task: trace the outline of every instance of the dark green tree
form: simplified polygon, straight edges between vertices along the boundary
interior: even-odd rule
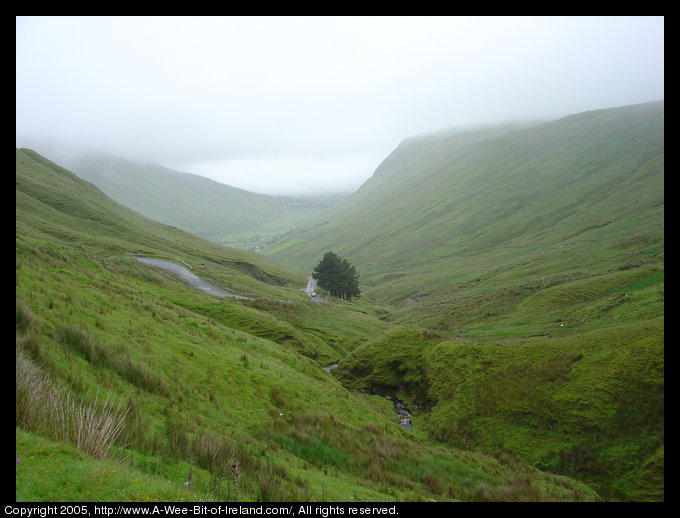
[[[329,295],[349,300],[360,295],[359,282],[359,275],[353,265],[346,259],[341,258],[336,254],[332,252],[327,252],[319,263],[314,269],[313,276],[317,281],[318,286],[324,289]]]
[[[346,259],[342,259],[341,264],[341,268],[342,274],[340,287],[341,295],[345,300],[350,300],[354,297],[358,297],[361,293],[359,286],[359,275],[354,266]]]

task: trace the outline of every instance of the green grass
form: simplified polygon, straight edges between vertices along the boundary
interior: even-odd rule
[[[135,487],[130,498],[155,499],[193,472],[192,498],[222,500],[382,501],[443,500],[482,501],[664,500],[664,361],[663,102],[580,114],[533,128],[487,129],[471,133],[439,135],[404,141],[357,193],[325,215],[315,227],[264,249],[295,272],[264,257],[223,247],[177,229],[148,220],[110,200],[92,186],[29,150],[17,150],[17,205],[16,250],[18,384],[34,399],[17,393],[17,402],[46,401],[42,413],[17,404],[17,443],[42,441],[58,455],[37,457],[68,489],[68,499],[100,499],[100,488],[86,496],[65,468],[73,462],[74,435],[58,434],[60,415],[113,404],[124,410],[124,427],[111,441],[100,439],[98,449],[77,453],[99,488],[113,481],[109,466],[149,485]],[[310,303],[303,291],[307,273],[328,249],[350,259],[361,274],[363,295],[355,302]],[[178,257],[192,265],[194,273],[224,288],[258,297],[254,302],[220,299],[198,291],[167,273],[134,260],[127,251]],[[413,429],[402,429],[389,401],[375,394],[400,396],[413,413]],[[340,366],[329,375],[322,366],[339,360]],[[52,491],[38,484],[47,499]]]
[[[422,407],[413,419],[424,423],[430,437],[463,447],[511,451],[537,466],[586,480],[609,498],[663,500],[663,480],[664,150],[664,103],[656,102],[578,114],[529,128],[501,128],[427,136],[402,142],[357,192],[328,212],[309,230],[264,250],[267,255],[281,264],[311,268],[328,249],[349,258],[360,273],[365,296],[395,309],[384,316],[388,322],[405,326],[403,331],[390,331],[352,350],[335,373],[347,386],[370,391],[391,391]],[[421,328],[430,329],[434,340],[425,340]]]
[[[168,501],[187,502],[209,500],[202,495],[184,488],[180,477],[170,480],[164,477],[147,474],[122,462],[114,460],[96,460],[66,443],[53,441],[17,428],[16,433],[16,449],[19,459],[16,465],[16,502],[97,502],[116,501],[121,502]]]
[[[663,500],[663,469],[658,458],[663,456],[664,408],[663,321],[657,318],[639,322],[612,325],[581,333],[568,333],[561,336],[506,340],[498,343],[468,344],[443,341],[413,329],[404,329],[368,343],[352,352],[334,372],[348,386],[368,391],[397,393],[415,408],[414,423],[421,423],[429,436],[461,448],[490,452],[510,451],[536,466],[586,481],[608,498]]]
[[[125,429],[107,460],[123,454],[127,468],[165,479],[180,465],[184,475],[193,468],[197,487],[204,487],[199,498],[231,498],[239,500],[320,498],[337,501],[353,495],[376,501],[413,498],[472,499],[477,476],[501,486],[512,474],[485,476],[486,467],[469,476],[467,493],[444,477],[439,485],[420,477],[414,481],[408,472],[421,464],[423,458],[436,457],[440,463],[469,463],[468,454],[451,450],[446,458],[429,453],[432,447],[417,442],[399,428],[388,401],[347,391],[319,365],[286,346],[211,321],[159,297],[151,280],[146,288],[136,278],[118,280],[114,289],[114,276],[102,275],[102,285],[108,285],[107,300],[90,279],[77,286],[72,278],[67,285],[60,276],[51,283],[51,272],[28,260],[21,261],[22,278],[31,281],[32,273],[41,280],[41,288],[22,292],[30,302],[20,301],[19,332],[36,336],[32,354],[55,381],[84,396],[107,392],[129,406]],[[125,355],[124,365],[149,365],[149,370],[169,391],[158,391],[121,371],[118,363],[110,359]],[[242,468],[238,489],[223,469],[236,459]],[[376,440],[385,441],[383,460],[369,463]],[[68,307],[59,305],[58,298],[60,293],[79,292]],[[155,487],[147,494],[136,495],[140,499],[155,499]],[[592,491],[584,489],[577,498],[596,498]],[[135,293],[139,302],[126,305],[124,298]],[[108,348],[112,356],[98,357],[99,352]],[[115,310],[105,316],[104,301]],[[473,454],[474,462],[493,462]],[[82,492],[73,493],[73,500],[85,498]],[[63,322],[79,320],[79,328]],[[51,302],[52,311],[39,311]],[[99,493],[93,491],[91,499],[100,499]],[[552,490],[542,494],[549,499]]]
[[[602,278],[615,272],[663,265],[663,209],[664,203],[663,102],[583,113],[531,128],[487,130],[406,140],[379,166],[373,177],[354,194],[329,211],[308,231],[264,249],[268,256],[285,265],[310,269],[328,249],[350,259],[362,276],[362,289],[376,300],[396,306],[393,321],[427,327],[453,338],[475,339],[496,333],[533,334],[544,328],[543,309],[527,317],[515,318],[523,300],[553,286],[556,296],[561,289],[577,296],[574,285],[556,286],[582,279],[582,284],[601,284]],[[638,307],[626,312],[628,320],[638,319]],[[581,318],[579,325],[588,328],[587,318]],[[595,297],[611,295],[602,289]],[[499,320],[495,327],[489,320]]]
[[[227,249],[143,218],[106,199],[92,187],[31,152],[17,150],[16,323],[17,387],[25,387],[26,398],[17,393],[17,499],[79,501],[118,500],[339,501],[454,500],[533,499],[597,500],[597,494],[584,484],[526,466],[503,466],[495,458],[432,443],[420,432],[402,430],[388,400],[346,389],[322,367],[373,340],[392,326],[377,318],[387,310],[362,304],[306,302],[299,276],[254,255]],[[169,274],[138,262],[125,253],[134,248],[185,259],[197,272],[232,288],[239,283],[259,296],[257,302],[220,299],[194,289]],[[69,434],[58,433],[63,415],[70,419],[81,408],[106,408],[107,402],[120,409],[122,429],[109,441],[97,426],[89,433],[98,448],[95,453]],[[45,401],[40,412],[30,413],[20,402]],[[190,488],[179,487],[191,472],[193,479]],[[282,304],[278,298],[299,300]]]

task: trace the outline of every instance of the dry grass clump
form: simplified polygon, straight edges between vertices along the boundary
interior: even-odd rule
[[[104,458],[108,452],[110,447],[124,428],[127,410],[120,405],[114,404],[108,399],[102,403],[88,403],[77,400],[64,389],[58,386],[34,363],[28,357],[24,350],[18,349],[16,355],[16,423],[23,428],[62,441],[72,443],[79,449],[98,459]]]
[[[308,482],[292,475],[283,466],[273,462],[250,444],[247,439],[242,441],[224,436],[213,431],[199,429],[182,421],[171,419],[166,422],[167,438],[167,453],[170,457],[181,459],[211,474],[211,494],[217,498],[229,501],[241,499],[248,495],[258,501],[309,501],[311,494]]]
[[[98,459],[105,457],[110,447],[124,428],[127,411],[122,405],[115,405],[109,398],[103,402],[86,402],[78,400],[63,387],[56,384],[38,363],[39,340],[36,333],[37,324],[28,306],[18,300],[17,307],[16,351],[16,424],[23,428],[58,440],[72,443],[79,449]]]

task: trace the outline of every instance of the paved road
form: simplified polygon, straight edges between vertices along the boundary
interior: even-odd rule
[[[220,297],[225,297],[243,300],[256,300],[252,297],[248,297],[235,294],[215,286],[197,276],[187,269],[171,261],[153,258],[132,254],[135,259],[141,262],[155,266],[165,270],[181,278],[195,288]]]
[[[179,277],[195,288],[220,297],[225,297],[243,300],[254,300],[256,298],[239,295],[233,293],[215,286],[197,276],[185,267],[181,266],[174,262],[162,259],[147,257],[135,254],[130,254],[138,261],[158,267],[167,271]],[[309,276],[307,286],[304,290],[313,302],[322,302],[323,298],[315,294],[316,280]],[[297,302],[293,300],[281,300],[284,302]]]
[[[308,296],[309,296],[311,301],[316,302],[322,302],[323,298],[316,294],[316,290],[317,282],[311,275],[308,279],[308,283],[305,289],[304,289]]]

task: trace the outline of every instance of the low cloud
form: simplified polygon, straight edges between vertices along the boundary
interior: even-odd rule
[[[51,142],[54,150],[75,149],[102,151],[136,160],[150,161],[215,178],[235,186],[266,193],[290,193],[292,188],[328,190],[356,188],[403,138],[450,127],[563,116],[575,112],[664,98],[664,17],[18,17],[16,40],[16,130],[18,147],[28,142]]]

